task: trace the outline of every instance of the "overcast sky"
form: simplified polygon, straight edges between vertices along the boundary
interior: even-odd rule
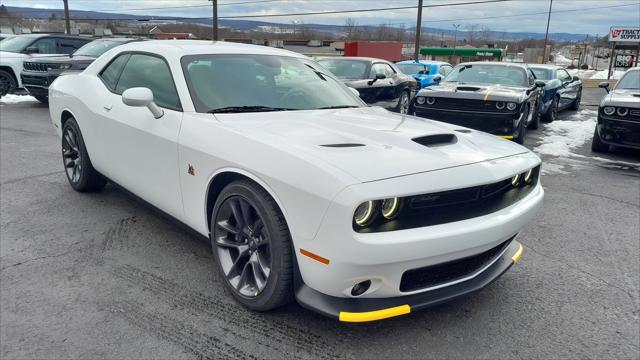
[[[461,29],[470,24],[479,24],[484,25],[495,31],[519,31],[544,32],[549,0],[515,0],[510,2],[428,8],[424,10],[423,26],[450,29],[453,23],[462,24]],[[611,26],[640,26],[640,0],[554,0],[550,32],[558,32],[606,35]],[[292,13],[320,11],[345,10],[416,5],[418,0],[230,0],[219,0],[219,17],[238,15]],[[203,0],[69,0],[70,8],[76,10],[93,10],[142,15],[200,17],[210,16],[210,2]],[[334,24],[342,25],[348,17],[354,18],[358,24],[406,24],[406,26],[415,26],[416,9],[370,12],[284,17],[268,17],[251,19],[257,20],[287,23],[294,21],[309,23]],[[0,0],[4,5],[46,8],[61,8],[63,0]],[[478,0],[424,0],[424,5],[465,2]]]

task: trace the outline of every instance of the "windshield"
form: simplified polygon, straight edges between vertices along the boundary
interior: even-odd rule
[[[249,112],[279,110],[306,110],[328,108],[357,107],[367,106],[355,94],[316,63],[310,60],[292,57],[243,54],[231,54],[227,55],[200,55],[186,56],[182,58],[182,66],[192,99],[198,112]]]
[[[317,62],[327,69],[337,77],[341,79],[366,79],[368,74],[367,73],[368,62],[360,60],[336,59],[321,59]]]
[[[29,45],[34,41],[34,37],[20,36],[14,36],[0,41],[0,51],[19,53],[21,52]]]
[[[119,45],[123,44],[125,43],[121,41],[103,40],[96,40],[91,42],[90,42],[81,47],[72,54],[75,56],[83,56],[98,57],[107,51]]]
[[[486,64],[469,64],[456,66],[446,78],[445,81],[449,82],[472,83],[478,84],[501,85],[527,87],[527,78],[524,70],[518,67],[500,65]]]
[[[550,69],[542,68],[530,67],[536,78],[536,79],[541,80],[551,80],[552,78],[552,72]]]
[[[630,71],[625,74],[620,80],[616,86],[616,89],[640,89],[640,71],[634,70],[636,71]]]
[[[416,64],[396,64],[396,65],[403,73],[408,75],[417,74],[429,74],[430,68],[428,65]]]

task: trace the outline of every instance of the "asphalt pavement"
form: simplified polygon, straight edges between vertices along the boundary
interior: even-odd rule
[[[637,152],[623,151],[605,155],[590,153],[590,140],[572,150],[572,155],[542,154],[546,170],[541,179],[546,191],[544,210],[519,236],[526,248],[521,262],[486,289],[460,300],[409,315],[373,323],[345,324],[323,317],[293,304],[269,313],[255,313],[242,308],[227,295],[214,266],[208,243],[111,185],[98,194],[82,194],[72,191],[63,173],[59,142],[51,125],[46,107],[37,103],[0,104],[0,358],[118,358],[356,358],[360,359],[439,358],[640,358],[640,157]],[[545,125],[527,135],[527,146],[535,150],[556,128]],[[580,124],[589,111],[563,112],[560,119]],[[585,89],[585,110],[604,93],[599,89]]]

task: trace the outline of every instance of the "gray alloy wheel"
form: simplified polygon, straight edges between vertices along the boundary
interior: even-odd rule
[[[570,107],[571,110],[578,110],[580,105],[581,99],[581,94],[582,90],[579,90],[577,94],[576,98],[573,102]]]
[[[219,272],[224,279],[227,288],[236,300],[248,308],[258,311],[267,311],[290,302],[293,297],[293,256],[291,237],[284,217],[278,206],[268,193],[256,183],[249,180],[240,180],[227,185],[218,196],[212,212],[210,237],[213,252]]]
[[[410,97],[408,93],[409,92],[404,91],[403,92],[400,97],[399,100],[397,108],[399,113],[403,114],[407,114],[409,110],[410,104]]]
[[[609,145],[601,141],[601,140],[596,127],[593,137],[592,142],[592,151],[595,152],[605,152],[609,151],[610,147]]]
[[[17,85],[15,80],[12,75],[8,72],[4,70],[0,70],[0,97],[1,97],[7,94],[12,93],[14,92]]]
[[[515,142],[521,145],[524,144],[524,140],[527,126],[526,123],[527,122],[523,119],[529,119],[530,115],[530,107],[527,103],[525,111],[526,112],[526,116],[524,116],[522,121],[520,122],[518,130],[518,134],[517,138],[514,139]]]

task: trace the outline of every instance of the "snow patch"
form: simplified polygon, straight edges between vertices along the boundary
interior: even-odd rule
[[[561,174],[563,175],[570,174],[570,172],[563,170],[565,166],[565,165],[553,163],[551,162],[543,162],[541,168],[541,174],[543,175],[556,174]]]
[[[578,155],[572,153],[572,150],[581,146],[592,138],[597,120],[597,112],[593,110],[585,109],[571,116],[574,120],[567,120],[563,121],[557,120],[549,124],[545,125],[543,138],[539,144],[532,150],[539,154],[561,157],[568,157]]]
[[[38,102],[38,100],[31,96],[27,95],[20,95],[8,94],[0,98],[0,103],[9,104],[14,104],[32,102]]]
[[[577,76],[582,79],[598,79],[607,80],[608,70],[597,70],[589,69],[591,70],[579,69],[568,69],[567,71],[573,76]],[[611,79],[620,79],[625,72],[625,70],[614,70]]]

